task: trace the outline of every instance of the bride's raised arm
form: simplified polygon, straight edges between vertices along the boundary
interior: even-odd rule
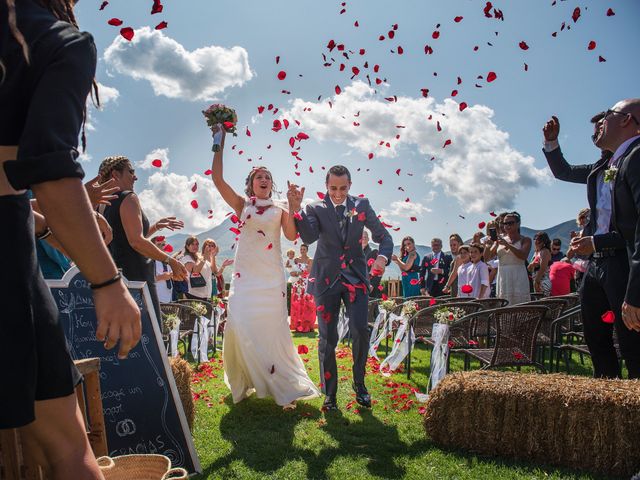
[[[212,172],[211,176],[214,184],[227,204],[235,211],[236,215],[240,216],[243,209],[245,201],[243,196],[239,195],[225,180],[223,174],[223,156],[226,133],[222,127],[222,136],[219,150],[214,153],[211,170]]]

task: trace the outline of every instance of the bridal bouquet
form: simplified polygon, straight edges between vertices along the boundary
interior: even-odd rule
[[[237,137],[236,129],[237,117],[236,111],[222,104],[213,104],[203,111],[202,112],[205,117],[207,124],[214,132],[214,142],[213,151],[216,152],[220,150],[220,139],[215,137],[220,134],[215,129],[218,125],[222,125],[226,133],[230,133]]]
[[[439,309],[434,313],[434,317],[438,323],[450,324],[457,320],[461,318],[465,315],[465,311],[459,308],[455,307],[444,307]]]

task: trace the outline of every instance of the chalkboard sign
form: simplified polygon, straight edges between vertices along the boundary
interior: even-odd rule
[[[165,455],[170,458],[174,467],[183,467],[191,473],[201,473],[201,469],[164,347],[146,282],[124,281],[141,311],[142,332],[140,341],[125,360],[118,360],[117,347],[107,351],[101,342],[95,339],[97,321],[92,294],[87,281],[75,266],[60,279],[47,281],[60,312],[60,318],[72,358],[79,359],[97,357],[101,359],[100,379],[105,425],[110,456],[140,453],[156,453]]]

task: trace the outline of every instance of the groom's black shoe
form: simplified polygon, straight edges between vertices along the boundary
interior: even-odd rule
[[[360,405],[367,408],[371,408],[371,397],[365,385],[363,384],[359,384],[353,383],[352,386],[353,389],[356,394],[356,402]]]
[[[324,401],[322,408],[322,410],[327,411],[334,410],[338,410],[338,407],[335,395],[327,395]]]

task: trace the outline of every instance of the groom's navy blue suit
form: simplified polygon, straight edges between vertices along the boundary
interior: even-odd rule
[[[296,225],[303,241],[308,244],[318,242],[310,275],[308,291],[314,295],[318,310],[320,375],[324,394],[335,397],[337,389],[337,371],[335,351],[338,341],[337,324],[341,300],[345,305],[349,319],[349,327],[353,342],[353,379],[356,384],[364,384],[365,368],[369,345],[367,322],[367,308],[369,287],[368,268],[361,243],[363,228],[367,227],[371,232],[373,241],[379,244],[379,254],[390,260],[393,249],[393,240],[371,207],[368,199],[348,196],[343,214],[339,216],[327,192],[324,199],[309,205],[301,213],[302,218],[296,220]]]

